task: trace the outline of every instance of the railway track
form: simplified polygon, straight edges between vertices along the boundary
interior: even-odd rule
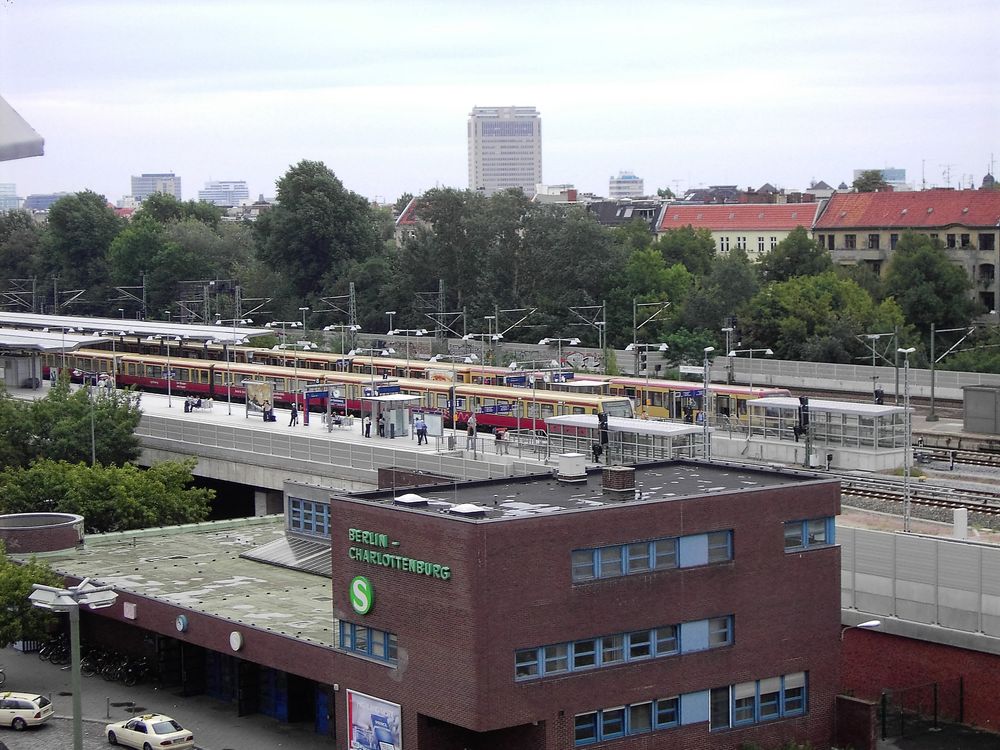
[[[982,451],[973,451],[951,450],[938,448],[914,447],[914,460],[918,463],[925,463],[940,462],[947,463],[951,466],[958,465],[978,466],[1000,468],[1000,454],[996,454]]]
[[[983,490],[956,489],[938,486],[927,485],[914,481],[910,481],[910,499],[912,504],[935,508],[949,509],[966,508],[971,512],[1000,516],[1000,496],[995,492]],[[841,478],[843,498],[859,498],[890,502],[903,502],[905,497],[905,489],[903,481],[891,481],[845,476]]]

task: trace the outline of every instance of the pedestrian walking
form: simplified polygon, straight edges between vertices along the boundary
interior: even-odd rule
[[[476,415],[472,414],[467,423],[467,441],[466,450],[474,450],[475,444],[477,425]]]
[[[505,455],[507,451],[505,439],[505,430],[501,428],[497,428],[494,433],[495,437],[495,451],[497,455]]]
[[[385,419],[383,414],[379,413],[377,420],[377,433],[380,438],[385,438]]]
[[[418,440],[418,446],[428,442],[427,433],[428,427],[422,416],[417,417],[415,424],[415,428]]]
[[[290,419],[289,426],[296,426],[298,423],[298,413],[297,404],[293,403],[291,407],[290,415]]]
[[[366,415],[363,420],[363,436],[366,438],[370,438],[371,428],[371,419],[370,415]]]

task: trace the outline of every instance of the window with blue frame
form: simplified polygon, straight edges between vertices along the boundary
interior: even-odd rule
[[[806,710],[806,691],[807,673],[802,672],[776,677],[741,683],[711,690],[710,729],[719,729],[750,725],[803,714]]]
[[[389,664],[395,665],[398,661],[398,647],[397,636],[394,634],[341,620],[339,624],[339,648],[350,653],[367,657]]]
[[[784,550],[789,551],[800,551],[805,549],[831,546],[834,542],[834,519],[830,517],[790,521],[784,523]]]
[[[680,704],[679,697],[666,698],[629,705],[612,707],[576,715],[574,725],[574,746],[583,746],[603,741],[648,733],[657,730],[674,728],[681,725]]]
[[[329,538],[330,534],[330,525],[329,505],[325,503],[315,502],[298,498],[289,497],[288,506],[288,529],[292,531]]]
[[[678,625],[667,625],[649,629],[582,639],[578,641],[554,644],[517,650],[514,655],[515,681],[536,679],[553,675],[584,671],[728,646],[733,642],[734,616],[727,615]]]
[[[652,572],[728,561],[732,559],[732,530],[725,530],[690,536],[666,538],[595,548],[573,550],[571,554],[571,574],[573,582],[583,582]],[[682,549],[687,550],[685,559]]]

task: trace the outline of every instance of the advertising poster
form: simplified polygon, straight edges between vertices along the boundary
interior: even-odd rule
[[[349,732],[349,741],[348,750],[402,750],[401,719],[401,705],[386,701],[348,689],[346,693],[347,697],[347,713]]]
[[[243,384],[246,390],[246,404],[247,412],[260,412],[267,408],[271,408],[273,404],[272,389],[273,391],[273,384],[269,382],[255,381],[244,381]]]

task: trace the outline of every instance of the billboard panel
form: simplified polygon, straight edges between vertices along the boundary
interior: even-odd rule
[[[347,712],[349,731],[349,741],[348,750],[402,750],[401,719],[401,706],[381,699],[348,689],[346,693],[347,697]]]

